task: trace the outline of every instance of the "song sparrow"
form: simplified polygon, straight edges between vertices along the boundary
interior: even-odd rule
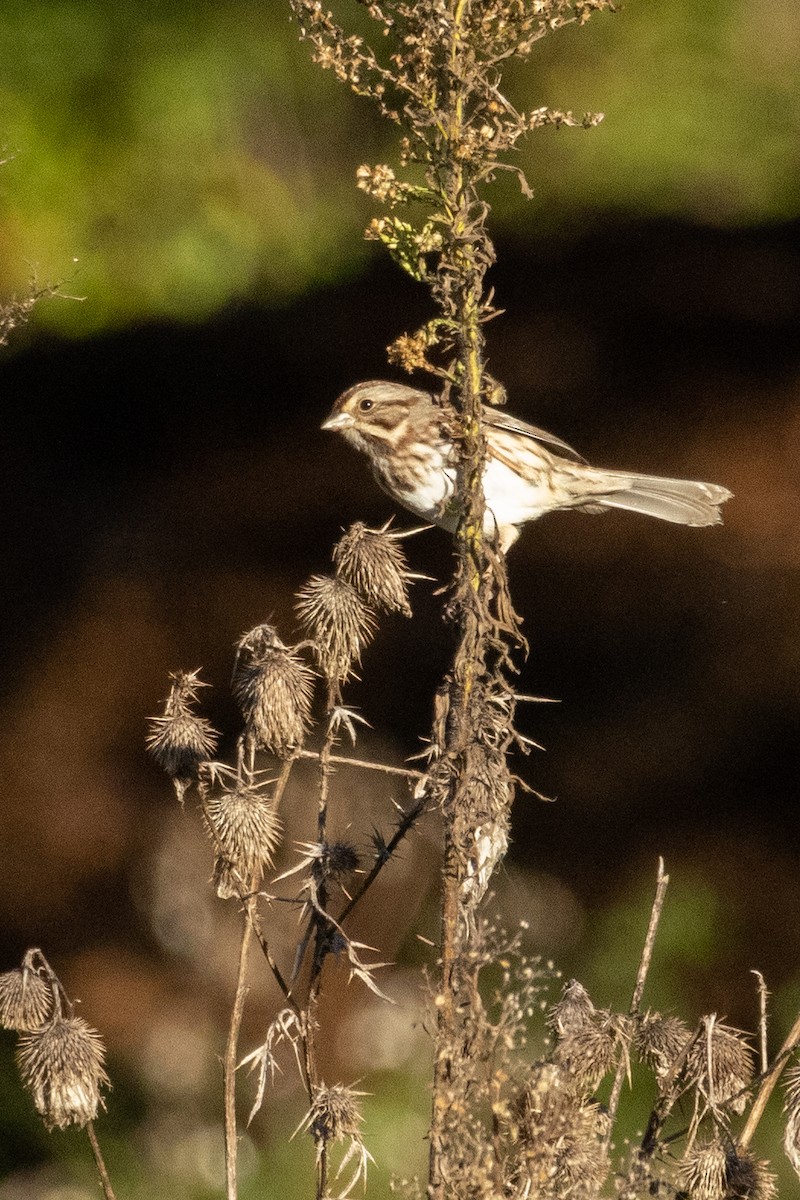
[[[486,504],[485,533],[498,533],[501,548],[506,551],[519,535],[519,526],[557,508],[598,513],[610,508],[625,509],[682,524],[701,527],[721,522],[720,505],[732,496],[725,486],[592,468],[567,443],[496,408],[483,406],[487,454],[483,480]],[[321,428],[340,432],[350,444],[368,455],[377,481],[393,498],[416,515],[452,531],[459,517],[458,457],[452,437],[455,413],[432,393],[393,382],[371,381],[358,384],[341,395]]]

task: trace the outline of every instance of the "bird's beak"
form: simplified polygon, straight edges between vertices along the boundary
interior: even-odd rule
[[[321,430],[342,430],[348,428],[354,424],[354,420],[351,414],[344,412],[339,412],[329,417],[321,426]]]

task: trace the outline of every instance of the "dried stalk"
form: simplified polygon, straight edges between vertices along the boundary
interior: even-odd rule
[[[115,1194],[112,1185],[95,1131],[93,1122],[89,1121],[86,1126],[86,1130],[94,1158],[97,1171],[105,1200],[116,1200]]]
[[[238,1062],[238,1040],[246,999],[249,989],[247,983],[247,968],[253,932],[252,924],[246,914],[243,920],[234,1001],[230,1021],[223,1066],[225,1162],[227,1200],[237,1200],[238,1191],[237,1170],[238,1139],[236,1109],[236,1074]],[[251,892],[258,886],[258,877],[252,879]]]
[[[658,926],[663,909],[669,877],[664,871],[664,860],[660,857],[658,862],[656,890],[652,906],[646,935],[629,1010],[629,1016],[635,1016],[639,1011],[654,948]],[[607,1154],[609,1149],[625,1076],[628,1070],[627,1056],[622,1052],[618,1063],[608,1107],[608,1126],[603,1145],[603,1154]]]

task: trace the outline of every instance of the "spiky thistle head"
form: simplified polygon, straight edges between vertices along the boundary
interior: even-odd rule
[[[687,1062],[687,1075],[695,1086],[716,1105],[729,1104],[734,1112],[743,1113],[748,1099],[743,1092],[752,1081],[754,1069],[754,1055],[742,1032],[710,1018],[705,1018],[706,1036],[699,1037],[689,1052]]]
[[[596,1009],[585,988],[574,979],[565,986],[561,999],[550,1012],[549,1022],[557,1037],[553,1058],[568,1071],[581,1091],[593,1091],[605,1075],[614,1068],[621,1050],[626,1052],[630,1034],[626,1018],[604,1009]]]
[[[337,575],[355,588],[366,603],[379,610],[400,613],[408,617],[412,616],[408,596],[408,583],[410,576],[406,559],[399,540],[401,535],[389,531],[387,525],[378,530],[369,529],[363,522],[355,522],[345,533],[333,549],[333,559]]]
[[[653,1071],[659,1084],[665,1079],[679,1055],[685,1047],[691,1036],[688,1026],[678,1016],[648,1011],[636,1017],[633,1041],[633,1046],[640,1057]]]
[[[53,1008],[53,999],[51,987],[39,973],[23,965],[22,967],[0,974],[0,1026],[18,1031],[31,1031],[40,1028],[50,1015]]]
[[[216,848],[215,881],[217,893],[223,899],[239,896],[249,891],[262,874],[264,868],[271,864],[274,853],[280,841],[281,823],[273,801],[256,785],[242,784],[211,797],[205,802],[204,813],[207,828]]]
[[[317,576],[312,577],[299,593],[296,608],[299,618],[312,641],[321,670],[331,684],[338,688],[351,674],[354,664],[359,664],[363,649],[372,639],[376,626],[374,612],[350,583],[338,576]]]
[[[313,673],[298,655],[296,648],[286,646],[270,624],[262,624],[245,633],[237,645],[237,656],[233,679],[233,690],[245,719],[245,738],[256,749],[263,749],[281,758],[287,758],[304,742],[309,721],[313,689]]]
[[[163,714],[152,718],[146,742],[149,752],[173,780],[181,804],[188,787],[196,780],[200,764],[209,760],[217,743],[218,735],[208,720],[197,715],[193,710],[199,687],[207,686],[199,678],[199,671],[189,672],[179,671],[169,675],[172,682],[169,694],[164,704]]]
[[[82,1127],[95,1118],[102,1102],[101,1089],[111,1084],[103,1067],[104,1049],[101,1037],[80,1018],[72,1016],[64,1017],[59,1015],[40,1029],[22,1034],[17,1051],[17,1063],[23,1085],[32,1095],[36,1109],[49,1130],[75,1124]]]

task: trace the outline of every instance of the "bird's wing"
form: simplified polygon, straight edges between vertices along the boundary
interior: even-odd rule
[[[529,424],[503,411],[483,405],[482,411],[483,419],[486,425],[500,430],[530,438],[558,451],[574,461],[582,463],[587,462],[577,451],[556,436]]]

